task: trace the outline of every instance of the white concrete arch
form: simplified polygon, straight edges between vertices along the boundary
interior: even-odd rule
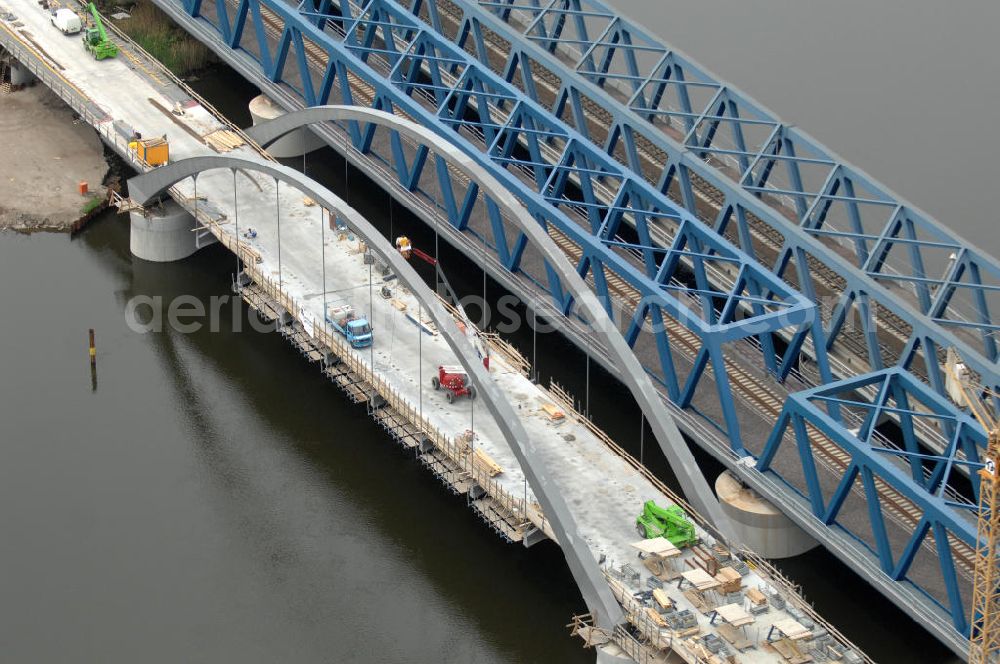
[[[606,346],[613,361],[617,363],[623,380],[648,420],[654,435],[689,501],[706,518],[726,537],[732,539],[733,534],[728,518],[722,510],[712,488],[704,477],[676,424],[665,407],[650,378],[597,298],[560,249],[539,224],[499,181],[455,146],[432,131],[407,119],[379,110],[358,106],[329,105],[311,107],[288,113],[270,121],[248,129],[247,134],[263,147],[288,133],[309,125],[330,121],[354,121],[373,124],[395,131],[440,156],[476,183],[508,216],[554,270],[575,299],[580,309]]]
[[[301,191],[343,221],[380,256],[421,303],[454,353],[473,380],[479,393],[521,467],[557,538],[589,610],[594,613],[599,626],[610,629],[624,620],[622,609],[612,594],[601,570],[580,533],[572,512],[549,475],[518,415],[490,378],[475,349],[415,270],[374,226],[332,192],[295,170],[269,161],[222,155],[190,158],[171,163],[129,180],[128,187],[131,200],[144,205],[163,195],[169,187],[185,179],[216,168],[264,173]]]

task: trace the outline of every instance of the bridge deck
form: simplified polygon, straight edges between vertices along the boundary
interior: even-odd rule
[[[248,258],[248,273],[271,293],[254,290],[254,300],[271,316],[283,308],[293,312],[297,322],[289,337],[311,356],[324,345],[333,349],[360,380],[389,392],[392,407],[419,422],[428,436],[447,439],[450,454],[462,456],[461,433],[474,430],[465,471],[489,493],[477,508],[492,514],[505,509],[522,515],[523,526],[549,530],[514,459],[489,415],[472,401],[460,400],[453,404],[425,386],[438,365],[457,362],[440,337],[423,333],[408,316],[420,308],[411,295],[390,280],[393,298],[382,298],[376,293],[383,284],[349,235],[330,230],[323,212],[286,187],[278,191],[269,177],[215,170],[198,176],[197,187],[189,181],[175,186],[170,194],[197,216],[219,240]],[[28,0],[9,0],[2,10],[3,29],[27,50],[20,55],[36,59],[49,72],[42,77],[66,97],[77,100],[82,117],[93,124],[109,144],[128,158],[125,144],[133,128],[148,136],[168,135],[173,160],[227,150],[209,137],[229,128],[142,54],[126,48],[118,59],[98,62],[86,55],[77,38],[66,37],[48,24],[48,15]],[[642,568],[636,576],[620,566],[635,559],[633,519],[643,501],[651,498],[668,505],[675,498],[581,419],[572,417],[557,426],[539,412],[540,404],[553,398],[497,356],[492,363],[492,377],[519,407],[527,430],[543,452],[554,481],[575,510],[594,560],[605,559],[609,572],[620,577],[615,588],[628,594],[647,587],[651,574]],[[374,349],[353,350],[320,329],[325,305],[343,299],[369,314],[377,335]],[[678,639],[632,614],[634,623],[693,662],[696,644]],[[810,614],[807,606],[788,611],[774,608],[757,619],[753,641],[762,641],[776,621]],[[746,587],[778,592],[793,603],[798,601],[777,582],[748,570],[742,581]],[[675,604],[692,611],[700,631],[713,632],[707,613],[699,613],[691,598],[668,586]],[[744,662],[782,661],[776,651],[763,642],[760,648],[739,655]],[[471,446],[485,450],[501,471],[476,462]],[[255,240],[239,241],[240,232],[252,227],[258,231]],[[694,565],[694,553],[686,551],[677,566]],[[251,145],[234,147],[234,154],[256,155]],[[282,249],[280,272],[277,260],[279,241]],[[709,545],[713,540],[702,529],[701,535]],[[709,604],[722,599],[709,594]]]

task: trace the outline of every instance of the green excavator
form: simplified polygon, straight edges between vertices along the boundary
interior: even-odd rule
[[[636,520],[636,528],[640,536],[646,539],[663,537],[679,548],[696,544],[699,540],[694,524],[687,517],[683,510],[679,506],[674,505],[664,508],[657,505],[652,499],[644,503],[643,510]]]
[[[88,27],[84,30],[82,39],[85,49],[92,54],[95,59],[100,60],[117,57],[118,49],[114,42],[109,39],[106,33],[99,14],[94,4],[92,2],[88,4],[88,8],[93,18],[94,23],[94,27]]]

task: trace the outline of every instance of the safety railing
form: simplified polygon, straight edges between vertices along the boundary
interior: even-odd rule
[[[576,421],[586,428],[606,447],[644,477],[648,481],[660,492],[683,509],[704,529],[721,541],[722,536],[711,523],[705,519],[683,498],[658,478],[633,456],[612,439],[591,420],[579,411],[575,404],[575,400],[564,388],[551,380],[547,393]]]
[[[209,102],[192,89],[152,55],[122,30],[111,20],[106,15],[101,15],[103,25],[115,35],[117,41],[127,45],[128,49],[139,57],[145,66],[150,68],[156,76],[162,76],[181,89],[201,106],[227,129],[238,135],[242,140],[263,158],[269,161],[276,162],[271,156],[245,133],[243,129],[233,123]],[[76,0],[80,6],[86,8],[87,3],[80,0]]]
[[[590,420],[576,409],[575,400],[564,388],[553,382],[548,389],[548,394],[578,422],[583,425],[608,448],[637,471],[665,496],[679,506],[701,527],[713,535],[720,543],[727,544],[726,539],[685,500],[653,474],[642,464],[613,440]],[[732,552],[751,566],[763,580],[780,592],[786,599],[804,611],[817,623],[829,631],[836,639],[865,657],[865,662],[871,662],[863,652],[816,612],[814,608],[802,597],[799,588],[772,565],[745,547],[739,546]],[[630,593],[624,592],[619,599],[627,613],[644,614],[639,604],[634,611],[630,611],[631,603],[636,602]],[[663,628],[650,624],[645,626],[656,634],[662,639]],[[642,620],[631,621],[638,629],[643,630]],[[617,580],[609,579],[614,591],[615,584],[622,585]],[[677,653],[680,642],[676,640],[672,647]]]
[[[312,325],[312,337],[326,346],[344,362],[350,370],[367,382],[372,390],[385,400],[386,404],[404,417],[418,428],[429,441],[500,506],[522,522],[537,521],[536,527],[542,528],[544,520],[539,509],[533,520],[531,511],[526,508],[525,498],[515,496],[491,475],[492,467],[476,455],[473,446],[446,435],[438,428],[396,388],[368,365],[338,336],[331,333],[314,321]]]
[[[875,661],[865,654],[863,650],[847,638],[834,626],[823,618],[802,596],[797,585],[792,582],[781,572],[766,560],[747,548],[741,547],[737,554],[764,579],[780,590],[784,591],[791,590],[785,598],[791,602],[810,617],[816,624],[827,630],[834,639],[852,649],[856,654],[860,656],[865,664],[875,664]]]

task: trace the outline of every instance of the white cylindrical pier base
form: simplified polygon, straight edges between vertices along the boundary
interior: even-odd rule
[[[21,86],[30,84],[34,79],[34,75],[22,64],[16,60],[11,59],[10,64],[10,82],[12,86]]]
[[[736,531],[741,543],[765,558],[786,558],[801,554],[817,546],[817,542],[777,508],[754,491],[744,485],[728,471],[724,471],[716,480],[715,489],[724,513],[730,518],[732,526]]]
[[[145,216],[141,211],[130,211],[131,230],[130,235],[130,249],[132,254],[141,259],[154,262],[169,262],[181,260],[193,254],[198,248],[194,217],[171,199],[166,199],[162,206],[148,209]]]
[[[266,147],[266,151],[273,157],[278,159],[299,157],[324,146],[324,142],[305,127],[290,133]],[[255,126],[264,122],[272,120],[287,112],[263,93],[250,101],[249,108]]]

